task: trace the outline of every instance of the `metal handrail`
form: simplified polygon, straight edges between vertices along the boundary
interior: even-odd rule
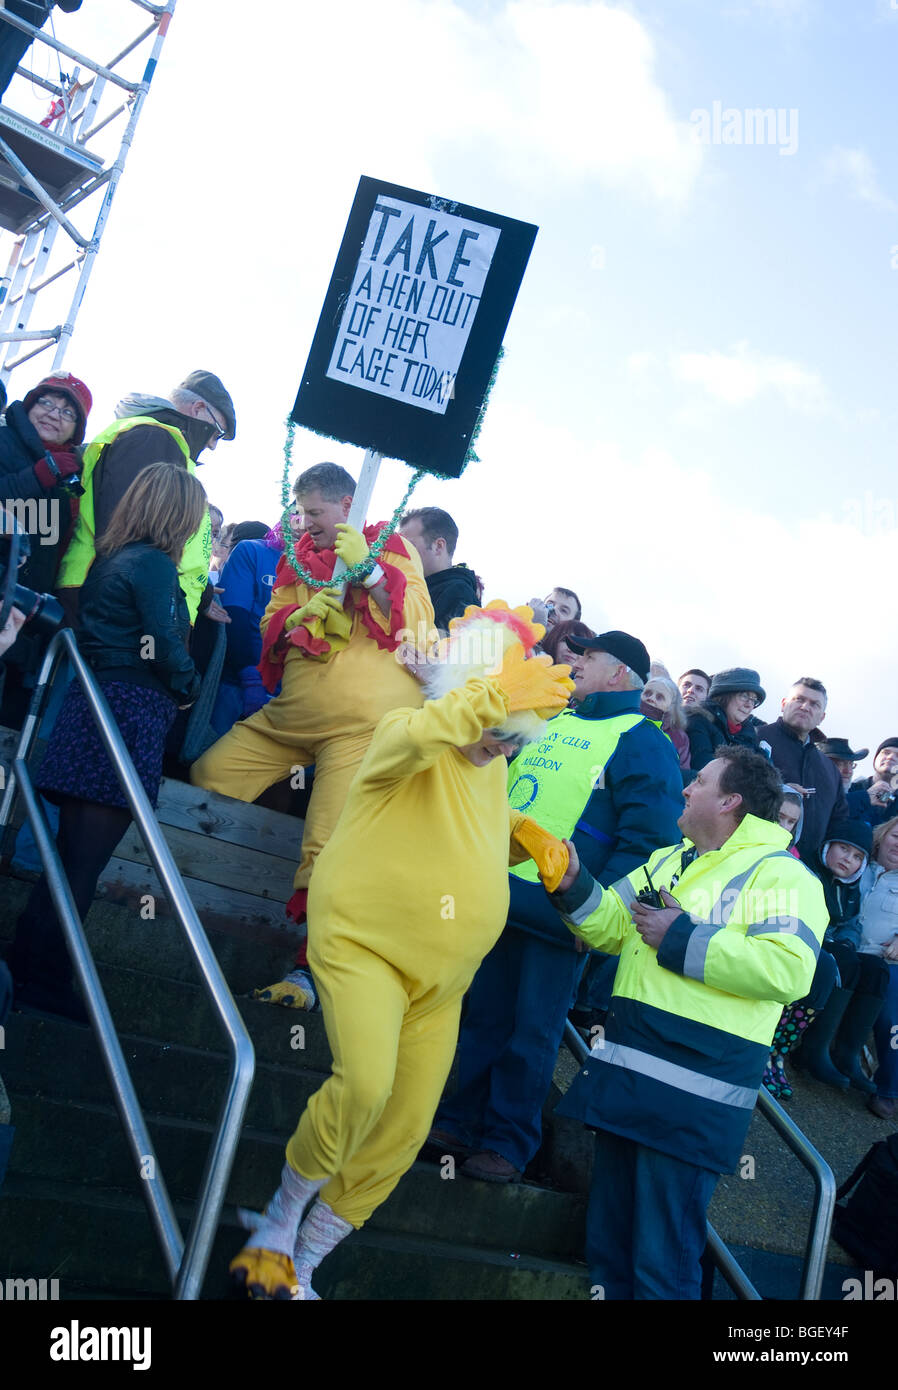
[[[814,1178],[815,1194],[802,1274],[800,1300],[815,1301],[820,1299],[826,1261],[826,1256],[836,1199],[836,1182],[831,1168],[816,1148],[779,1103],[762,1086],[759,1091],[759,1110]]]
[[[55,634],[48,647],[30,709],[25,722],[0,813],[0,826],[8,821],[17,782],[20,787],[44,867],[47,881],[73,960],[132,1155],[144,1184],[144,1194],[177,1301],[198,1299],[222,1207],[254,1075],[254,1053],[252,1043],[118,729],[103,692],[84,661],[71,630],[64,629]],[[170,905],[197,963],[204,987],[227,1035],[231,1066],[229,1083],[209,1151],[186,1248],[152,1145],[73,897],[41,808],[26,762],[58,663],[65,653],[80,685]]]
[[[815,1197],[802,1271],[800,1299],[806,1301],[819,1301],[825,1268],[826,1253],[835,1204],[836,1186],[833,1172],[822,1156],[778,1102],[761,1086],[758,1097],[758,1109],[811,1174],[815,1183]],[[708,1248],[712,1258],[726,1280],[739,1298],[752,1301],[762,1299],[760,1294],[712,1226],[708,1221]],[[565,1024],[564,1041],[578,1062],[582,1064],[591,1056],[589,1048],[569,1018]]]

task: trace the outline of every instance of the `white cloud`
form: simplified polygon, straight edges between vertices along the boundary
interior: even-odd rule
[[[727,404],[741,406],[767,392],[779,395],[792,407],[798,409],[818,409],[823,406],[825,394],[823,384],[817,373],[791,360],[762,354],[752,350],[743,342],[735,345],[730,351],[686,352],[674,354],[671,359],[671,369],[675,379],[699,386],[711,397]]]
[[[662,200],[681,201],[689,195],[701,164],[701,152],[693,142],[688,122],[676,120],[654,73],[654,47],[646,27],[632,14],[605,4],[542,3],[538,0],[516,0],[508,5],[502,22],[513,42],[505,52],[505,72],[512,70],[519,95],[512,124],[503,130],[519,151],[526,148],[528,161],[537,155],[558,175],[593,178]]]
[[[835,146],[825,160],[823,177],[825,182],[842,184],[846,186],[851,197],[885,210],[895,211],[898,206],[881,188],[872,159],[864,149]]]
[[[652,351],[641,351],[630,354],[626,360],[627,370],[634,376],[642,376],[658,366],[659,360],[657,354]]]

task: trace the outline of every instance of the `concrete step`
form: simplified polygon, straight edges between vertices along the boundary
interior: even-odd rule
[[[465,1179],[446,1165],[422,1162],[415,1165],[369,1222],[372,1229],[519,1251],[544,1258],[573,1258],[583,1250],[585,1198],[528,1184],[503,1186]],[[13,1095],[16,1132],[9,1168],[11,1176],[69,1183],[73,1188],[114,1189],[139,1195],[139,1182],[116,1110],[109,1106]],[[154,1114],[146,1116],[162,1175],[172,1199],[192,1200],[200,1187],[213,1126]],[[226,1200],[233,1205],[261,1209],[277,1187],[284,1158],[285,1136],[244,1128],[238,1149]]]
[[[167,1044],[186,1046],[225,1056],[226,1036],[206,992],[199,986],[131,970],[100,965],[99,974],[118,1033],[155,1038]],[[329,1072],[331,1059],[321,1011],[311,1013],[261,1003],[238,996],[235,1001],[253,1041],[258,1065],[267,1062],[304,1066],[321,1073]],[[13,1020],[26,1015],[12,1015]]]
[[[102,1105],[112,1103],[111,1091],[92,1030],[62,1021],[13,1014],[7,1024],[2,1066],[7,1087],[14,1093]],[[208,1123],[215,1122],[224,1096],[228,1073],[224,1058],[206,1051],[122,1033],[119,1038],[143,1112]],[[309,1096],[320,1086],[326,1075],[305,1065],[302,1051],[290,1053],[285,1049],[284,1064],[259,1063],[245,1121],[252,1128],[287,1136],[292,1133]]]
[[[26,1269],[31,1277],[59,1277],[61,1298],[76,1296],[81,1287],[125,1298],[150,1294],[168,1298],[169,1288],[145,1207],[140,1200],[115,1191],[67,1188],[63,1183],[9,1177],[0,1196],[0,1225],[4,1232],[4,1261],[13,1276]],[[454,1242],[387,1233],[371,1225],[347,1238],[321,1265],[314,1284],[324,1299],[472,1299],[476,1300],[539,1299],[577,1300],[589,1297],[585,1267],[572,1262],[540,1259],[514,1250],[483,1249]],[[216,1238],[202,1297],[222,1300],[230,1295],[227,1265],[240,1248],[243,1237],[232,1209],[227,1210]],[[175,1203],[184,1230],[189,1219],[189,1205]]]
[[[148,920],[142,917],[139,908],[96,899],[84,925],[95,962],[159,975],[193,984],[198,980],[193,958],[177,921],[165,911]],[[227,923],[217,916],[211,920],[202,910],[198,914],[232,992],[239,995],[276,981],[293,962],[299,938],[297,931],[286,924],[280,930],[267,924]],[[0,913],[0,945],[13,938],[16,920],[24,908],[33,884],[13,876],[0,879],[3,903]]]

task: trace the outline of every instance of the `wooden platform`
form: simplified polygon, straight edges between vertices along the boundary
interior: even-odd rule
[[[283,907],[293,893],[293,878],[299,857],[303,823],[299,818],[213,793],[167,777],[161,783],[157,817],[195,907],[203,920],[222,929],[229,923],[233,930],[251,924],[258,929],[268,927],[281,931],[287,926]],[[165,898],[138,829],[132,824],[124,835],[98,886],[98,896],[117,902],[137,903],[142,895],[151,893],[163,907]],[[20,735],[0,727],[0,763],[4,786]],[[2,850],[4,859],[12,859],[14,833],[24,820],[24,806],[19,798]]]

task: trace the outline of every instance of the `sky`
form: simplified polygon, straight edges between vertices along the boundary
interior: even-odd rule
[[[561,584],[578,592],[591,627],[632,631],[676,676],[685,668],[755,667],[769,696],[758,714],[772,721],[789,684],[802,673],[823,679],[831,695],[824,730],[870,747],[898,732],[898,653],[890,610],[898,532],[895,369],[898,298],[898,154],[893,136],[898,0],[664,0],[600,3],[542,0],[345,0],[259,8],[224,0],[179,0],[64,365],[87,381],[95,397],[91,427],[104,428],[120,395],[136,390],[164,393],[197,366],[219,373],[236,402],[237,438],[209,455],[199,477],[227,520],[272,519],[279,513],[285,430],[359,176],[364,174],[538,224],[539,232],[504,341],[505,355],[472,463],[459,481],[423,480],[411,504],[446,507],[461,529],[457,555],[483,576],[487,595],[519,603]],[[140,30],[140,12],[127,0],[86,0],[82,13],[54,17],[58,36],[103,62]],[[358,474],[363,451],[298,430],[291,473],[328,458]],[[389,517],[408,485],[407,465],[385,460],[368,517]],[[15,105],[40,121],[50,99],[18,78]],[[9,395],[23,396],[50,355],[14,372]],[[34,69],[52,73],[56,62],[42,49]],[[746,111],[775,113],[758,127]]]

